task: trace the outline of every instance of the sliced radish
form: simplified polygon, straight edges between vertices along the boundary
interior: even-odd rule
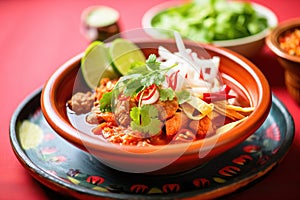
[[[151,104],[155,103],[159,98],[159,93],[157,89],[156,88],[152,96],[146,99],[142,99],[142,105]]]

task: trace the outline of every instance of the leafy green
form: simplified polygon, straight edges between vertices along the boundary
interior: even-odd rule
[[[161,28],[165,30],[177,30],[184,38],[188,38],[196,41],[207,42],[240,38],[252,35],[262,31],[268,26],[267,19],[257,13],[249,2],[244,2],[220,0],[197,0],[167,9],[161,12],[154,17],[151,22],[153,27],[157,28]],[[167,31],[163,33],[173,37],[173,32],[171,31]]]
[[[102,97],[99,102],[100,106],[100,111],[103,112],[111,112],[112,110],[112,104],[111,106],[112,98],[112,91],[110,92],[104,93]]]
[[[175,94],[174,90],[170,89],[172,88],[167,88],[165,89],[159,89],[159,94],[161,102],[162,101],[173,100],[175,96]]]
[[[152,70],[158,70],[160,65],[160,64],[161,63],[156,61],[156,56],[153,54],[151,54],[148,58],[146,62],[148,67]]]
[[[177,64],[170,66],[171,67],[161,69],[159,67],[161,63],[157,62],[156,55],[151,54],[146,61],[147,62],[143,65],[140,63],[136,63],[136,65],[132,67],[126,75],[120,78],[116,85],[110,94],[104,95],[100,101],[100,111],[108,111],[112,110],[111,100],[113,95],[117,97],[121,94],[127,97],[132,97],[144,89],[152,85],[152,84],[161,85],[166,80],[165,74],[168,70],[176,66]]]
[[[186,91],[187,90],[184,90],[176,92],[175,93],[178,100],[178,103],[181,104],[187,101],[191,98],[191,96],[190,92]]]
[[[174,65],[168,68],[160,69],[160,67],[159,69],[160,63],[156,61],[156,56],[152,53],[147,60],[145,65],[138,66],[133,68],[129,71],[127,76],[131,76],[130,78],[126,78],[126,76],[123,76],[123,79],[119,81],[116,87],[118,89],[122,87],[124,88],[123,92],[125,96],[129,96],[129,97],[134,95],[145,88],[149,87],[153,84],[160,85],[165,81],[165,72],[177,65]]]
[[[156,107],[152,105],[144,105],[140,107],[133,107],[130,112],[130,116],[132,120],[130,125],[133,130],[136,130],[140,132],[145,134],[145,136],[151,136],[155,135],[159,133],[161,129],[161,123],[159,119],[158,118],[158,111]]]

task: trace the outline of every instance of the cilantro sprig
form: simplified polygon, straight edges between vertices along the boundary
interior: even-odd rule
[[[161,122],[158,118],[158,111],[156,107],[152,105],[144,105],[140,107],[133,107],[130,113],[130,116],[132,120],[130,125],[133,130],[136,130],[144,134],[144,137],[150,137],[159,133],[161,129]]]
[[[156,56],[155,54],[151,54],[146,61],[145,65],[140,66],[132,68],[128,73],[127,76],[135,75],[132,78],[128,79],[126,77],[122,79],[119,83],[122,83],[119,85],[125,86],[125,87],[123,92],[125,96],[132,96],[139,92],[140,91],[154,84],[159,85],[160,85],[166,80],[165,73],[169,70],[177,65],[178,64],[175,64],[167,68],[160,68],[161,63],[157,61]],[[115,87],[118,88],[118,85]]]
[[[103,112],[111,112],[112,110],[112,104],[111,106],[112,98],[112,91],[108,92],[104,94],[103,95],[99,102],[100,106],[100,111]]]
[[[160,85],[166,80],[165,73],[169,70],[177,65],[177,63],[169,67],[165,68],[160,68],[161,63],[157,61],[156,54],[151,54],[146,61],[146,63],[142,65],[140,62],[138,66],[135,66],[129,70],[126,76],[121,77],[114,88],[110,93],[106,93],[100,101],[100,110],[104,112],[113,110],[112,107],[111,102],[121,94],[127,97],[132,97],[141,91],[153,84]]]
[[[161,102],[162,101],[173,100],[175,96],[175,94],[174,90],[173,90],[170,88],[166,88],[164,89],[159,89],[159,94]]]

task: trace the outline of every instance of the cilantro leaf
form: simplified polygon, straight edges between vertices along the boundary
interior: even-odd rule
[[[151,136],[155,135],[159,133],[161,129],[161,123],[159,119],[158,118],[158,111],[156,107],[152,105],[144,105],[141,107],[133,107],[130,112],[130,116],[132,120],[130,125],[133,130],[136,130],[142,133],[146,136]]]
[[[100,111],[103,112],[111,112],[112,110],[112,104],[111,106],[112,98],[112,91],[109,92],[106,93],[105,92],[99,102],[100,106]]]
[[[191,96],[190,92],[186,91],[187,90],[183,90],[181,91],[175,92],[175,94],[178,100],[178,103],[181,104],[187,101],[191,98]]]
[[[144,77],[142,76],[140,76],[133,79],[129,79],[131,80],[126,81],[126,83],[124,83],[124,89],[123,91],[124,95],[129,97],[132,96],[137,93],[140,89],[144,87],[145,86],[141,83],[141,79]]]
[[[152,70],[155,71],[153,70],[158,70],[160,66],[160,62],[157,62],[156,59],[156,55],[154,54],[150,54],[147,60],[146,61],[147,66]]]
[[[141,80],[141,84],[145,86],[146,87],[148,87],[153,84],[160,85],[165,81],[165,75],[161,73],[161,72],[157,70],[158,71],[154,71],[144,76]]]
[[[130,116],[133,122],[135,122],[137,124],[141,124],[140,122],[141,108],[139,107],[133,107],[130,112]]]
[[[145,64],[145,63],[141,64],[137,64],[133,66],[132,67],[128,72],[127,75],[137,74],[141,74],[142,75],[146,74],[150,72]]]
[[[157,134],[161,131],[161,121],[157,119],[151,119],[148,125],[144,126],[139,125],[132,121],[130,125],[133,130],[139,131],[139,132],[144,134],[144,137],[149,137],[153,136]]]
[[[170,88],[165,88],[167,89],[159,89],[159,94],[161,102],[162,101],[173,100],[175,96],[175,92]]]

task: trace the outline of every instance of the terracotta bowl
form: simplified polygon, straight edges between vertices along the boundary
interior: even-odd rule
[[[300,56],[292,55],[289,54],[281,48],[280,49],[280,45],[279,38],[282,36],[288,31],[292,31],[296,29],[300,29],[300,18],[295,18],[280,23],[271,33],[266,39],[266,43],[269,48],[277,55],[277,58],[282,67],[285,69],[285,82],[287,89],[292,97],[293,97],[298,104],[300,104]],[[300,44],[297,45],[300,46]]]
[[[230,149],[243,141],[251,135],[262,125],[269,113],[271,102],[271,94],[269,85],[266,79],[262,73],[256,66],[246,59],[238,54],[229,50],[205,44],[201,45],[193,44],[186,41],[186,47],[190,48],[199,53],[205,51],[208,56],[219,56],[221,60],[220,67],[220,73],[224,82],[237,92],[241,101],[255,107],[253,113],[244,121],[230,131],[201,140],[185,144],[180,144],[149,146],[143,147],[123,145],[115,145],[83,132],[78,131],[70,122],[67,115],[66,107],[66,103],[72,96],[74,88],[84,91],[86,88],[80,74],[80,61],[82,54],[76,56],[65,63],[54,73],[46,83],[43,89],[41,97],[41,103],[42,111],[47,121],[55,131],[69,142],[90,153],[95,157],[99,159],[105,164],[118,170],[136,173],[175,173],[181,171],[188,170],[198,166]],[[146,56],[152,53],[157,53],[157,47],[161,45],[172,51],[177,51],[174,41],[149,39],[135,42],[142,50]]]
[[[273,27],[276,27],[278,23],[277,17],[273,11],[266,7],[256,3],[251,2],[252,4],[257,13],[258,13],[262,16],[266,17],[268,22],[268,27],[264,30],[254,35],[246,37],[236,39],[217,41],[213,41],[211,44],[221,47],[225,47],[229,49],[239,53],[245,57],[250,58],[258,54],[262,48],[265,44],[265,38]],[[157,29],[153,31],[152,20],[156,15],[165,10],[171,7],[182,5],[184,1],[168,1],[157,5],[148,10],[144,15],[142,19],[142,26],[150,36],[160,39],[168,37],[163,34],[161,30]]]

